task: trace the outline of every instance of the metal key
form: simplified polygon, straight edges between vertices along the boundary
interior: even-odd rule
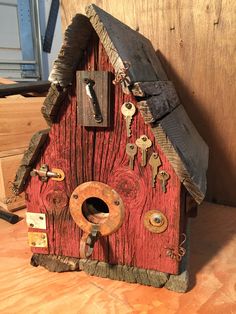
[[[138,150],[136,145],[132,143],[127,143],[126,148],[126,152],[129,157],[129,165],[131,170],[135,169],[134,168],[134,159],[137,153],[137,149]]]
[[[134,113],[135,115],[136,109],[136,108],[133,103],[129,102],[126,102],[122,105],[121,110],[121,111],[124,117],[125,117],[126,123],[127,137],[129,138],[131,135],[131,124]]]
[[[152,187],[155,188],[156,179],[156,175],[157,177],[159,167],[162,165],[159,155],[157,153],[153,152],[149,160],[149,164],[152,168]]]
[[[161,170],[158,174],[157,177],[161,182],[162,191],[165,193],[166,193],[166,188],[168,181],[170,177],[170,176],[165,170]]]
[[[142,155],[142,161],[141,165],[144,166],[146,166],[146,162],[147,150],[149,148],[152,146],[152,142],[146,135],[142,135],[142,136],[135,141],[137,142],[135,142],[137,146],[141,149]]]

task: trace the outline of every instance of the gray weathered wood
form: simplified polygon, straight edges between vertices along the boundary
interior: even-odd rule
[[[69,257],[52,255],[40,254],[33,254],[31,261],[31,265],[36,267],[38,266],[42,266],[52,272],[62,272],[78,270],[82,270],[91,275],[97,276],[105,278],[110,278],[116,280],[125,281],[131,283],[138,283],[143,285],[147,285],[157,287],[163,287],[167,282],[171,275],[164,273],[152,270],[148,270],[140,268],[123,265],[111,265],[105,262],[101,262],[93,260],[89,260]]]
[[[111,114],[110,109],[111,101],[110,97],[111,79],[111,73],[104,71],[77,71],[76,78],[77,89],[76,87],[77,94],[78,116],[78,123],[83,126],[94,127],[109,127],[110,125]],[[96,83],[93,88],[95,92],[101,113],[103,119],[101,123],[97,123],[94,118],[94,115],[90,101],[85,88],[86,85],[84,81],[85,77],[92,80]]]
[[[50,87],[47,95],[41,109],[42,114],[49,126],[50,126],[57,121],[57,116],[61,106],[63,105],[65,100],[68,95],[68,92],[69,88],[63,88],[58,85],[56,85],[52,83]]]
[[[13,183],[13,192],[17,195],[24,191],[31,170],[34,165],[39,157],[41,157],[42,149],[42,148],[46,141],[48,137],[49,129],[45,129],[47,130],[42,130],[34,134],[30,141],[28,149],[26,150],[24,154],[20,165],[17,171],[15,179]]]
[[[144,119],[145,123],[152,123],[163,118],[167,114],[174,110],[179,104],[180,106],[180,101],[172,82],[168,81],[157,81],[155,82],[151,82],[135,83],[132,91],[135,96],[144,97],[147,99],[141,101],[137,104],[142,115]]]
[[[178,97],[173,84],[171,81],[163,81],[159,80],[161,81],[145,82],[136,82],[132,87],[132,92],[134,96],[141,97],[145,97],[158,95],[162,93],[167,93],[171,98],[178,99]]]
[[[190,244],[190,232],[191,232],[190,228],[191,228],[190,224],[190,220],[188,220],[186,227],[186,241],[185,243],[186,253],[183,257],[181,261],[180,268],[180,273],[177,275],[173,275],[171,274],[166,283],[165,281],[165,287],[169,290],[175,291],[181,293],[187,292],[189,288],[189,283],[190,281],[189,276],[189,272],[188,268],[189,264]]]
[[[89,40],[93,30],[92,26],[87,17],[81,14],[76,14],[72,20],[72,23],[68,27],[65,33],[63,44],[57,58],[54,62],[52,70],[49,77],[49,81],[57,85],[59,84],[62,88],[72,84],[75,74],[75,72],[82,58],[84,50],[86,49]]]
[[[179,178],[196,202],[199,203],[203,200],[206,192],[206,173],[208,165],[208,147],[195,128],[185,111],[182,105],[180,105],[173,111],[160,121],[158,125],[152,128],[154,134],[163,151],[169,160]]]
[[[148,82],[148,81],[167,80],[167,77],[151,43],[148,39],[121,22],[95,5],[93,4],[86,7],[86,12],[103,45],[116,72],[124,69],[127,64],[129,67],[126,73],[126,80],[123,85],[123,89],[127,94],[128,90],[126,87],[135,82],[143,81]]]
[[[55,255],[37,254],[33,254],[32,258],[31,259],[31,265],[35,267],[39,266],[39,265],[44,267],[51,272],[62,272],[78,270],[80,269],[79,261],[81,261],[77,258],[60,256]]]

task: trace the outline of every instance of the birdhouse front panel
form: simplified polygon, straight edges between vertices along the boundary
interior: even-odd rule
[[[111,264],[119,264],[157,270],[174,274],[178,273],[179,263],[176,258],[167,255],[170,250],[177,255],[180,236],[181,184],[173,169],[156,141],[150,127],[144,123],[143,119],[137,108],[137,102],[133,96],[125,95],[120,86],[111,83],[115,78],[114,71],[103,47],[94,36],[84,56],[86,71],[77,71],[76,80],[71,91],[71,95],[62,106],[58,122],[52,126],[44,154],[36,166],[37,170],[44,164],[48,165],[49,169],[61,169],[65,176],[64,180],[58,181],[50,179],[46,182],[42,182],[39,176],[32,177],[27,189],[28,199],[27,204],[28,212],[45,214],[47,225],[46,229],[48,246],[44,248],[31,246],[33,252],[68,256],[85,258],[88,250],[86,241],[93,238],[92,233],[97,231],[93,252],[89,258]],[[86,93],[86,82],[81,82],[81,78],[91,80],[100,87],[104,82],[104,87],[96,91],[99,106],[103,101],[107,107],[107,118],[110,122],[109,126],[100,126],[95,119],[89,97]],[[82,109],[77,106],[82,106],[81,99],[87,96],[85,113],[88,117],[78,117]],[[128,112],[131,105],[133,112],[132,120],[127,124],[127,118],[124,114],[125,107]],[[94,126],[83,126],[85,119],[91,120]],[[166,182],[159,177],[161,172],[165,172],[168,177]],[[135,151],[133,155],[129,151],[132,147]],[[35,228],[30,228],[28,232],[34,232]],[[157,168],[155,174],[155,162]]]
[[[181,104],[173,85],[168,79],[149,41],[94,5],[87,7],[87,17],[80,15],[76,15],[65,34],[64,43],[50,75],[52,85],[46,98],[42,112],[51,129],[40,131],[34,136],[18,170],[14,184],[16,194],[26,191],[29,244],[34,254],[31,261],[34,266],[42,265],[51,270],[60,271],[82,269],[93,275],[157,286],[164,286],[179,291],[185,291],[187,286],[186,267],[187,221],[188,211],[193,200],[200,204],[205,194],[205,174],[208,152],[207,148],[190,121]]]

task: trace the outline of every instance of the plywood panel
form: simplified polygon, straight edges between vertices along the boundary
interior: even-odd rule
[[[187,294],[175,293],[164,288],[161,289],[90,276],[83,272],[50,273],[43,267],[31,267],[30,262],[31,255],[27,240],[27,227],[25,219],[16,224],[12,225],[0,219],[0,253],[0,313],[5,314],[46,313],[75,314],[81,313],[92,314],[96,313],[103,314],[112,314],[116,313],[129,314],[133,313],[168,314],[213,314],[236,313],[236,296],[235,292],[236,272],[236,253],[235,249],[236,243],[235,229],[236,219],[236,209],[212,204],[204,203],[200,208],[198,220],[193,221],[191,232],[191,256],[190,260],[191,288]],[[199,241],[199,235],[207,234],[203,241]],[[24,218],[24,210],[16,213]],[[213,219],[215,224],[209,224]]]
[[[208,175],[208,199],[227,204],[236,205],[236,195],[234,186],[236,181],[236,143],[235,138],[236,134],[234,100],[236,95],[234,86],[236,58],[235,56],[236,2],[232,0],[214,0],[210,1],[198,0],[194,1],[188,0],[181,1],[159,0],[124,0],[116,1],[94,0],[93,2],[134,29],[138,30],[145,36],[150,39],[162,62],[170,80],[174,82],[183,104],[195,125],[210,147],[210,161]],[[85,0],[70,0],[61,0],[62,23],[64,30],[76,12],[85,13],[84,7],[92,1]]]
[[[48,128],[46,122],[42,116],[41,112],[41,108],[45,97],[28,97],[30,98],[10,99],[0,99],[0,151],[9,150],[28,146],[30,139],[34,133],[42,129]]]

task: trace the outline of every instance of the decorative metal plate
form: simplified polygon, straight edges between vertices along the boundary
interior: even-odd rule
[[[45,229],[46,229],[46,215],[43,213],[35,213],[27,212],[26,215],[26,221],[29,228]]]
[[[125,214],[123,201],[117,192],[109,186],[100,182],[93,181],[80,184],[73,192],[70,199],[70,212],[75,222],[85,233],[90,234],[96,225],[97,230],[101,236],[105,236],[113,233],[117,231],[123,223]],[[83,205],[86,200],[92,198],[97,198],[101,200],[105,203],[110,214],[104,213],[97,214],[96,211],[90,215],[89,211],[84,210],[83,214]]]
[[[29,244],[31,247],[35,247],[46,248],[48,247],[47,235],[46,233],[36,232],[28,232],[28,238]]]

